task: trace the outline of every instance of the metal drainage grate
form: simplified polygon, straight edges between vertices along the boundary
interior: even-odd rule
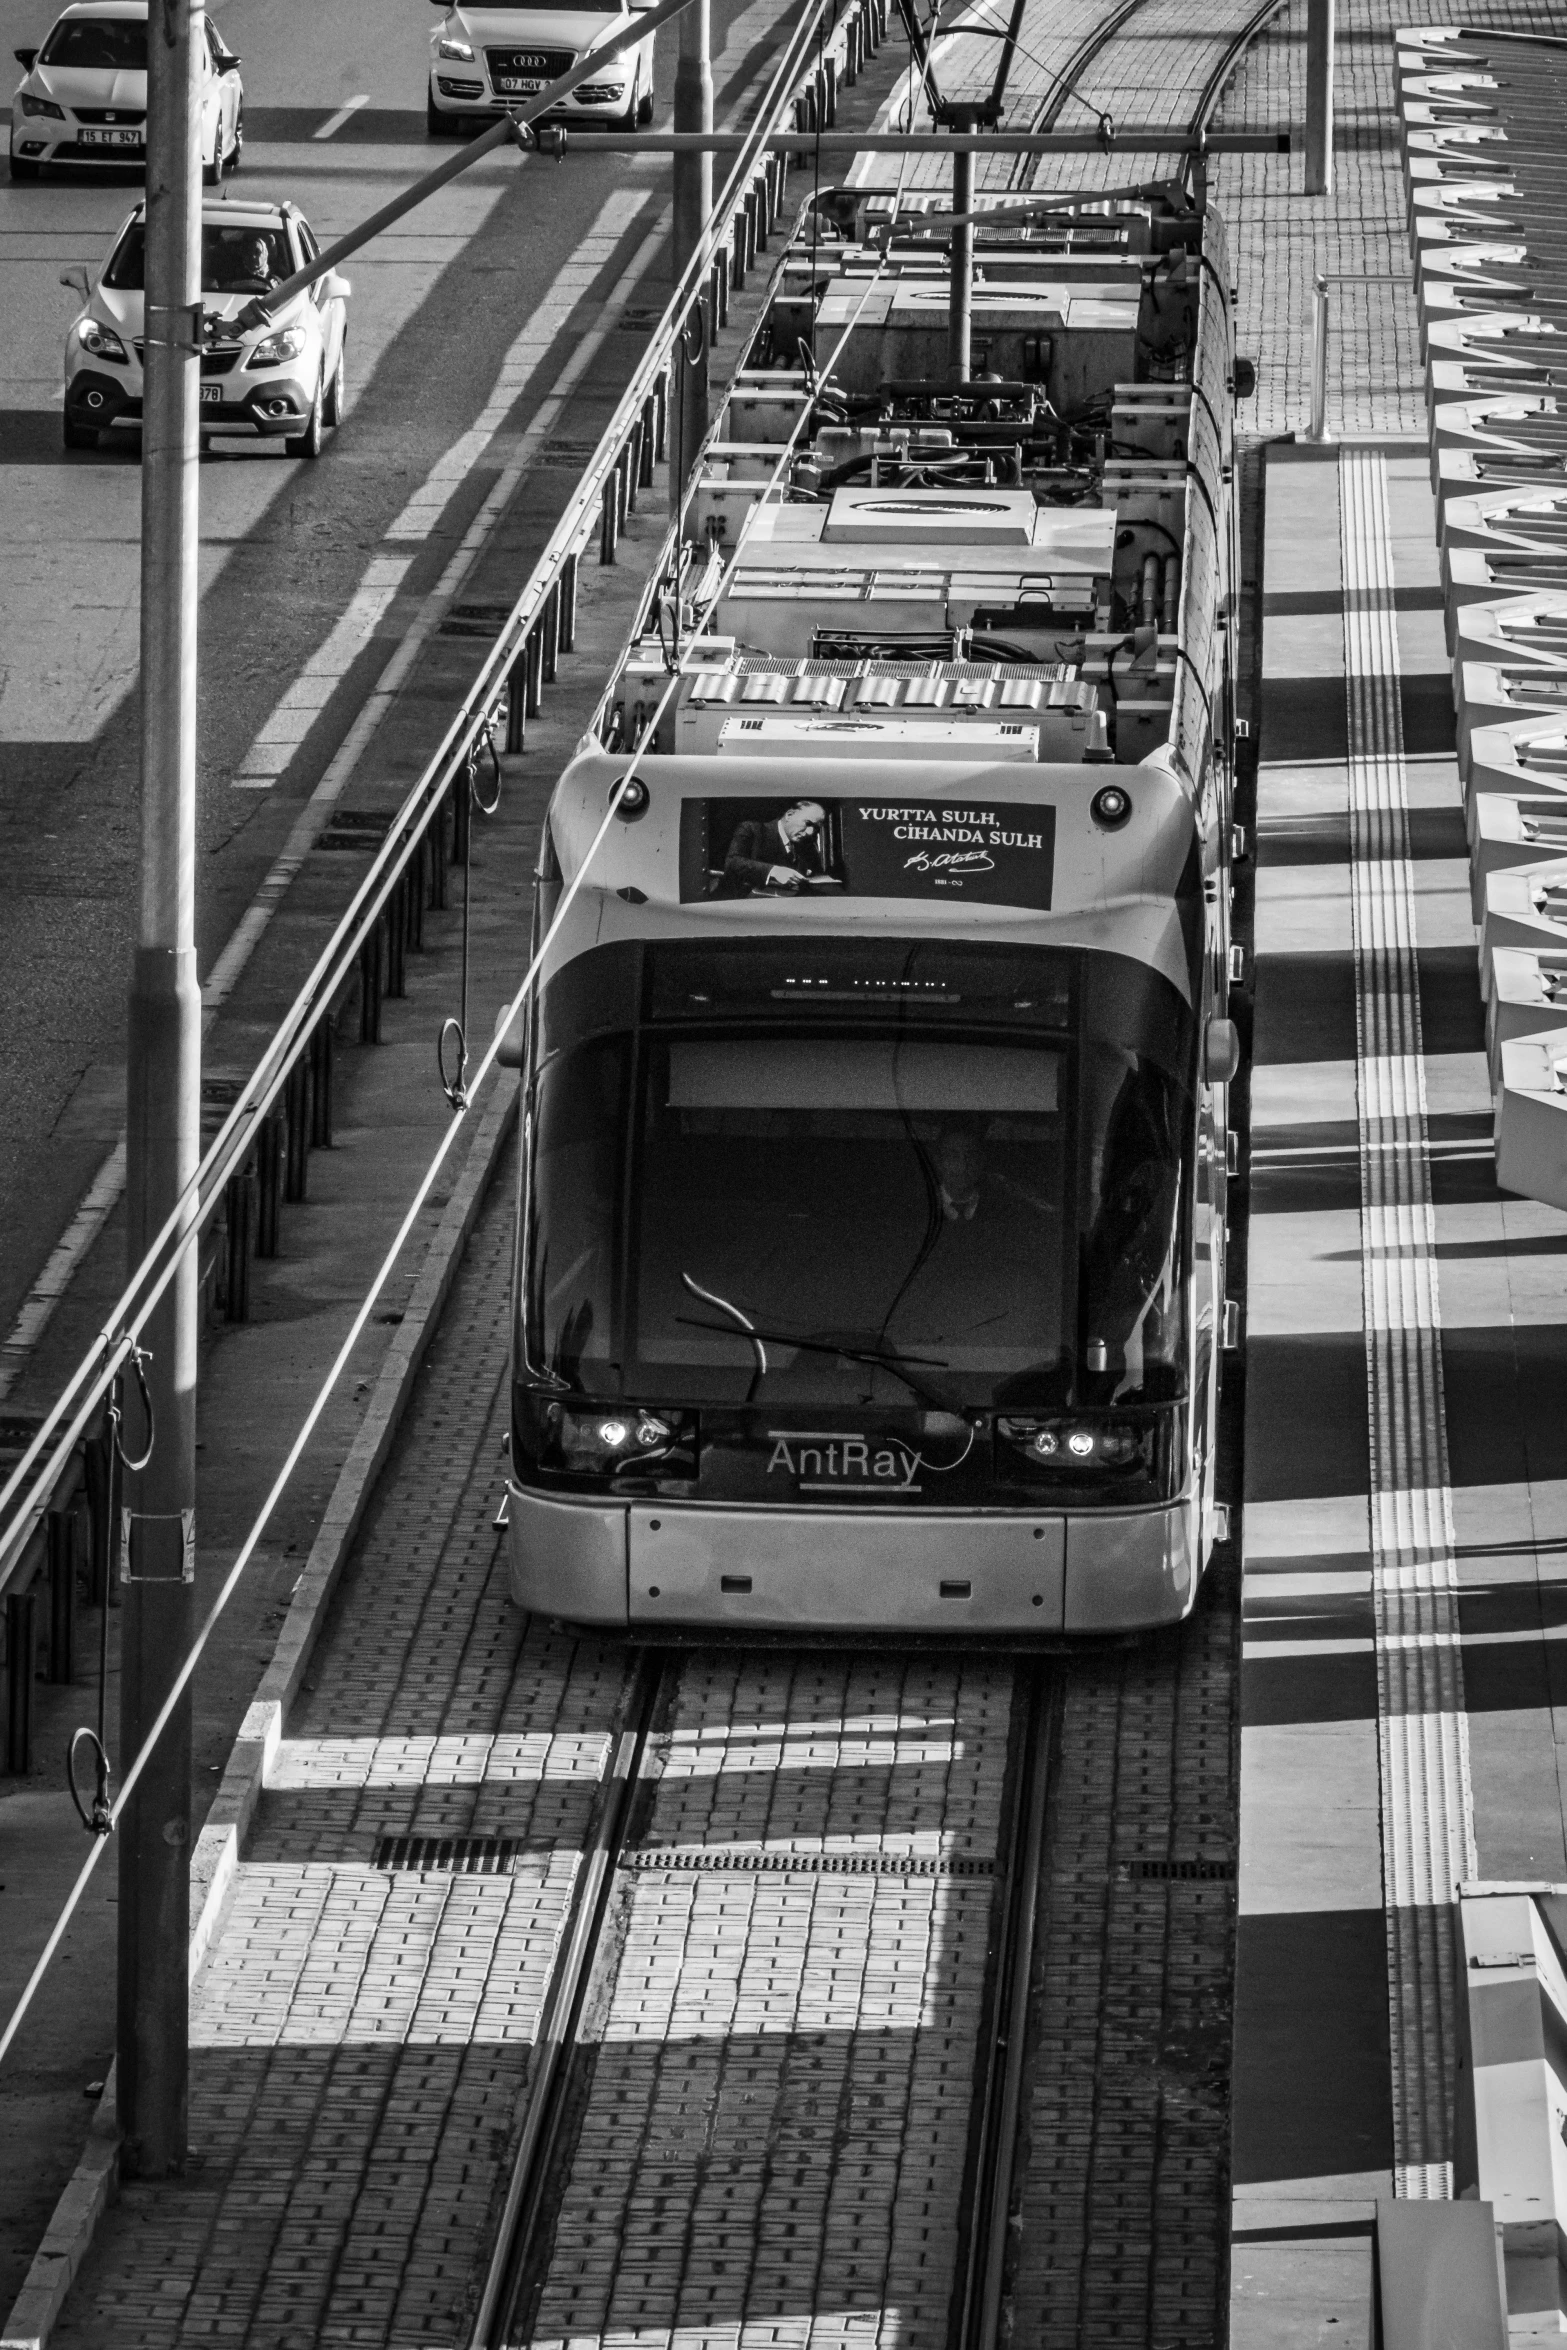
[[[373,851],[381,846],[391,827],[391,813],[338,809],[316,839],[316,849],[331,851]]]
[[[443,637],[492,638],[498,636],[515,607],[508,603],[480,604],[456,604],[440,622],[438,633]]]
[[[1133,1881],[1156,1882],[1227,1882],[1236,1880],[1237,1868],[1234,1860],[1197,1859],[1193,1860],[1142,1860],[1123,1864],[1124,1873]]]
[[[711,1848],[690,1850],[654,1848],[623,1854],[622,1866],[641,1871],[672,1873],[775,1873],[960,1878],[993,1878],[996,1862],[990,1857],[906,1855],[850,1852],[802,1853],[768,1850]]]
[[[385,1836],[377,1841],[373,1865],[388,1870],[505,1875],[513,1874],[520,1849],[517,1839],[491,1836]]]

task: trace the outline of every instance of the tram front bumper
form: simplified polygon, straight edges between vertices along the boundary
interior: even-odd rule
[[[1027,1516],[996,1512],[780,1511],[596,1501],[543,1495],[509,1485],[509,1540],[513,1596],[532,1613],[646,1634],[702,1626],[738,1632],[797,1634],[824,1632],[993,1637],[1132,1630],[1178,1621],[1191,1610],[1199,1571],[1190,1503],[1114,1516]]]

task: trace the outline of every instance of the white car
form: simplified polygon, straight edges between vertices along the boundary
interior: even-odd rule
[[[25,70],[11,107],[10,174],[13,180],[35,179],[44,165],[137,165],[145,161],[147,0],[80,0],[64,10],[38,49],[19,48],[13,53]],[[239,166],[244,140],[244,98],[239,59],[228,49],[208,17],[202,17],[201,153],[206,184],[217,185],[224,169]]]
[[[632,0],[631,7],[605,8],[601,0],[575,6],[551,0],[520,0],[520,4],[465,7],[434,0],[443,10],[442,24],[432,33],[426,128],[431,136],[453,135],[467,128],[483,127],[569,70],[581,55],[623,29],[657,0]],[[654,108],[654,37],[622,51],[606,65],[602,78],[580,84],[552,113],[551,120],[628,131],[651,122]]]
[[[262,326],[241,326],[237,316],[254,299],[318,258],[320,249],[307,223],[294,205],[218,200],[203,205],[202,268],[204,331],[200,392],[202,432],[283,437],[288,453],[313,459],[321,453],[323,428],[340,424],[344,408],[348,282],[334,271],[293,297]],[[122,228],[99,280],[66,338],[63,442],[68,449],[96,446],[101,431],[141,426],[145,247],[145,205],[139,205]]]

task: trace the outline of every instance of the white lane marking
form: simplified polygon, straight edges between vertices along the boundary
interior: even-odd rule
[[[123,1189],[126,1170],[126,1143],[123,1133],[106,1157],[25,1298],[12,1329],[0,1349],[0,1400],[7,1396],[25,1368],[38,1339],[66,1291],[74,1271],[100,1233]]]
[[[1453,2192],[1448,2132],[1458,2001],[1448,1914],[1457,1881],[1477,1874],[1460,1630],[1456,1538],[1446,1443],[1439,1287],[1417,969],[1417,905],[1409,842],[1386,460],[1372,451],[1345,449],[1339,471],[1356,1011],[1363,1290],[1371,1464],[1369,1519],[1378,1692],[1378,1733],[1396,2177],[1401,2195],[1445,2198]]]
[[[428,594],[292,830],[289,839],[203,987],[204,1021],[208,1023],[237,981],[364,750],[401,687],[422,646],[434,632],[544,438],[554,426],[570,394],[597,355],[668,234],[673,208],[662,211],[603,307],[599,325],[577,347],[487,495],[436,586]]]
[[[311,135],[316,140],[329,140],[342,128],[355,112],[369,103],[369,93],[363,93],[351,98]]]
[[[477,464],[548,353],[548,349],[612,256],[616,246],[650,200],[646,191],[619,191],[604,203],[592,227],[560,273],[551,292],[508,351],[492,390],[475,423],[442,454],[385,534],[387,541],[424,541],[460,483]],[[322,645],[293,680],[257,734],[231,781],[239,789],[269,789],[289,764],[320,713],[381,622],[413,560],[412,556],[379,556],[371,560],[354,597]]]
[[[425,641],[433,633],[547,433],[552,430],[573,389],[595,359],[670,233],[673,209],[666,207],[658,216],[602,307],[597,327],[577,346],[480,508],[437,585],[428,596],[327,769],[203,987],[203,1035],[233,989]],[[23,1303],[12,1329],[0,1349],[0,1397],[15,1384],[67,1287],[124,1188],[125,1142],[123,1132]]]
[[[550,292],[508,350],[490,396],[471,427],[444,453],[385,533],[387,541],[424,540],[462,480],[472,470],[547,356],[550,347],[611,257],[618,243],[650,201],[649,190],[619,190],[604,203],[593,225],[557,277]]]
[[[412,563],[412,556],[372,558],[356,593],[325,640],[299,672],[257,734],[231,782],[241,789],[268,789],[288,765],[317,716],[377,628]]]

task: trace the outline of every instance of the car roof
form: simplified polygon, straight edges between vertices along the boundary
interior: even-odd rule
[[[274,203],[258,199],[232,201],[220,196],[204,200],[202,207],[203,223],[236,225],[278,226],[288,219],[298,217],[297,209],[291,202]],[[130,217],[132,221],[144,218],[146,207],[144,198],[135,207]]]
[[[148,0],[75,0],[63,10],[57,22],[66,21],[97,20],[146,21],[148,14]]]

